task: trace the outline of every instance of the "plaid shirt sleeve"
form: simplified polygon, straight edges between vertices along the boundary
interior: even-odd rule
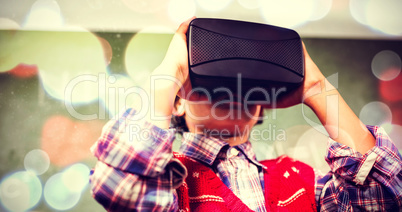
[[[117,119],[109,121],[103,129],[102,135],[98,140],[91,148],[92,153],[99,159],[91,173],[90,179],[91,185],[91,191],[94,198],[108,211],[177,211],[177,195],[173,186],[171,172],[164,170],[172,159],[172,145],[174,138],[174,132],[171,130],[164,130],[156,127],[150,124],[134,120],[135,118],[135,110],[129,109]]]
[[[346,146],[330,140],[326,160],[330,166],[331,170],[328,174],[318,179],[316,189],[316,198],[319,211],[398,211],[402,206],[402,158],[397,149],[381,127],[367,126],[376,139],[376,145],[370,151],[363,155]]]

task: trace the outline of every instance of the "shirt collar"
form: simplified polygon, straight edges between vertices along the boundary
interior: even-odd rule
[[[256,165],[261,167],[265,169],[266,167],[258,162],[256,158],[255,152],[253,151],[252,146],[250,141],[248,141],[244,143],[237,146],[236,147],[240,149],[243,153],[250,161]]]
[[[188,133],[184,133],[183,136],[182,143],[180,148],[180,152],[186,156],[191,158],[196,159],[207,164],[212,165],[218,154],[223,147],[228,145],[227,143],[216,138],[206,136],[202,134]]]
[[[222,148],[226,147],[225,149],[229,147],[227,143],[223,141],[213,137],[209,137],[202,134],[198,134],[186,132],[183,135],[182,143],[180,148],[180,152],[186,156],[200,161],[209,165],[212,165]],[[265,168],[265,166],[259,163],[256,159],[255,153],[252,149],[251,141],[249,141],[234,147],[239,150],[245,155],[247,159],[259,167]]]

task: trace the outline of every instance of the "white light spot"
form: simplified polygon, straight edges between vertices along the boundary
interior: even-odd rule
[[[373,28],[379,30],[384,33],[392,35],[402,35],[402,21],[401,23],[402,17],[401,13],[402,5],[402,1],[398,0],[369,0],[367,5],[366,12],[366,16],[367,24]]]
[[[145,29],[139,32],[132,38],[127,47],[125,55],[125,62],[129,76],[133,79],[135,85],[142,85],[147,80],[151,73],[162,61],[165,56],[167,50],[174,33],[166,33],[166,28],[160,33],[155,33],[155,28],[150,29]]]
[[[366,6],[367,8],[367,2],[369,1],[353,0],[349,0],[349,6],[350,12],[353,18],[358,22],[365,25],[367,24],[366,16],[365,11]]]
[[[402,1],[398,0],[368,0],[364,1],[358,0],[350,0],[349,5],[350,11],[353,18],[360,23],[374,29],[390,35],[402,35],[402,21],[401,23],[402,16],[400,12],[400,8],[402,8]]]
[[[104,8],[104,4],[103,1],[99,0],[86,0],[87,4],[89,5],[91,9],[95,10],[99,10],[103,8]]]
[[[196,0],[196,1],[201,8],[208,11],[212,12],[216,12],[224,9],[225,8],[230,4],[232,0]]]
[[[35,33],[30,36],[31,43],[27,43],[26,55],[21,60],[30,60],[40,68],[40,76],[41,82],[47,94],[56,99],[64,101],[65,103],[82,104],[87,104],[97,99],[99,94],[97,91],[105,85],[99,83],[100,76],[106,72],[106,67],[104,57],[103,49],[98,39],[92,33],[86,32],[73,32],[69,33],[57,32]],[[31,35],[27,34],[23,37]]]
[[[56,99],[61,100],[75,104],[86,104],[91,102],[98,98],[98,76],[90,74],[85,74],[83,70],[76,69],[77,72],[83,71],[84,73],[81,74],[77,73],[70,69],[70,71],[62,70],[67,68],[60,69],[56,71],[50,70],[40,70],[41,81],[45,90],[47,94]],[[56,73],[60,70],[59,74]]]
[[[310,127],[305,129],[303,134],[298,136],[297,142],[294,146],[293,151],[288,155],[293,158],[301,161],[325,173],[330,170],[328,165],[325,160],[325,156],[327,148],[328,135],[322,133],[318,130],[314,128]]]
[[[72,192],[82,192],[84,189],[88,184],[89,174],[90,170],[89,169],[86,165],[79,163],[78,163],[71,166],[64,171],[62,176],[62,180],[66,187],[67,188]]]
[[[295,0],[284,0],[280,1],[270,0],[261,1],[261,9],[262,15],[266,22],[270,24],[288,28],[293,28],[301,25],[305,23],[309,20],[312,15],[315,5],[313,0],[307,0],[303,1]]]
[[[81,196],[81,192],[72,192],[70,188],[66,187],[66,185],[63,181],[63,174],[61,173],[57,173],[49,178],[46,183],[44,187],[44,196],[45,200],[50,207],[56,210],[68,210],[74,207],[78,202]]]
[[[24,25],[24,28],[31,29],[40,29],[59,28],[63,26],[64,25],[64,21],[62,16],[60,12],[60,8],[56,1],[54,0],[37,0],[32,6],[31,10],[27,17],[26,22]]]
[[[128,8],[136,12],[141,13],[154,13],[160,11],[164,8],[166,8],[167,2],[169,0],[121,0]]]
[[[373,59],[371,65],[372,71],[375,76],[379,79],[381,80],[388,81],[395,79],[400,73],[402,67],[401,63],[401,59],[398,54],[392,51],[388,50],[384,50],[376,54]]]
[[[392,132],[393,127],[392,123],[385,123],[381,125],[381,126],[385,131],[388,135],[391,131]]]
[[[44,173],[48,170],[50,164],[50,160],[48,155],[45,151],[38,149],[36,149],[31,151],[25,156],[24,161],[24,166],[26,170],[31,172],[37,175],[40,175]]]
[[[283,176],[286,178],[288,178],[290,175],[288,171],[286,171]]]
[[[238,3],[243,7],[247,9],[256,9],[260,7],[260,0],[238,0]]]
[[[392,125],[392,129],[390,133],[389,131],[389,136],[395,145],[398,149],[401,154],[402,154],[402,126],[400,125],[394,125],[396,124]]]
[[[0,29],[3,30],[13,30],[20,29],[20,27],[18,23],[10,19],[6,18],[0,18]]]
[[[171,20],[175,22],[176,23],[181,23],[185,21],[195,15],[196,10],[196,6],[194,1],[192,0],[171,0],[168,5],[168,14]]]
[[[22,171],[21,172],[17,172],[9,176],[4,178],[0,184],[0,201],[3,206],[7,209],[11,211],[26,211],[36,206],[40,199],[42,195],[42,185],[40,181],[35,174],[30,172]]]
[[[272,159],[277,157],[277,154],[275,153],[275,149],[272,144],[270,144],[267,142],[253,142],[253,144],[252,146],[258,160],[261,160]]]
[[[332,4],[332,0],[315,0],[314,3],[314,8],[309,19],[310,21],[314,21],[319,20],[326,16],[329,12],[331,10]]]
[[[113,117],[117,115],[121,112],[126,110],[134,104],[134,98],[139,97],[141,91],[139,87],[135,85],[134,81],[130,78],[126,76],[122,75],[109,75],[106,83],[103,88],[99,94],[99,101],[101,101],[109,113],[110,117]],[[140,99],[139,101],[144,101],[144,99]]]
[[[392,114],[390,108],[385,104],[381,102],[375,101],[367,104],[362,108],[360,112],[359,117],[362,122],[367,125],[381,125],[384,123],[391,122],[392,118]]]
[[[109,76],[108,77],[108,81],[109,83],[114,84],[116,81],[116,76],[111,75]]]

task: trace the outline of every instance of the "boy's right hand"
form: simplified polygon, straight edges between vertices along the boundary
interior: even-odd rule
[[[149,94],[150,102],[143,103],[142,98],[133,105],[134,108],[141,108],[141,113],[147,122],[151,123],[160,128],[164,129],[168,129],[170,125],[170,122],[176,96],[177,95],[183,98],[187,97],[191,90],[189,75],[187,45],[187,40],[186,35],[189,24],[194,18],[192,18],[181,24],[172,39],[165,57],[162,62],[152,73],[148,81],[144,83],[145,92]],[[146,108],[143,111],[142,108]]]
[[[177,93],[181,98],[185,98],[190,91],[191,93],[191,86],[189,78],[188,56],[187,47],[187,38],[186,34],[190,23],[196,17],[192,17],[186,21],[181,24],[177,30],[170,44],[167,52],[161,64],[152,74],[168,75],[177,79],[178,88]]]

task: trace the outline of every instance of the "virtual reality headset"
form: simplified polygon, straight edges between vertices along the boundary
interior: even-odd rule
[[[301,39],[297,32],[293,30],[270,25],[241,21],[221,19],[197,18],[190,23],[187,35],[189,71],[190,79],[193,90],[204,92],[208,92],[212,96],[230,92],[235,95],[249,100],[262,101],[267,100],[267,95],[282,95],[289,92],[302,85],[304,78],[304,60],[303,49]]]

